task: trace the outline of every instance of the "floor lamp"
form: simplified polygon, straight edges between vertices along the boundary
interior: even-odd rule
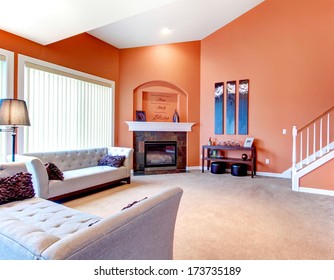
[[[16,131],[18,126],[30,126],[30,122],[27,108],[25,100],[13,99],[0,99],[0,126],[11,126],[8,128],[0,129],[1,132],[12,132],[12,162],[16,161],[15,160],[15,155],[16,135]]]

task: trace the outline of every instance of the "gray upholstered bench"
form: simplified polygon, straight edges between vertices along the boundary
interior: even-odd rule
[[[7,203],[0,206],[0,259],[16,260],[27,259],[41,260],[70,259],[103,260],[113,259],[117,260],[136,259],[173,259],[173,248],[174,230],[178,207],[182,194],[182,189],[174,188],[162,192],[139,202],[127,209],[121,210],[106,218],[102,218],[91,214],[81,212],[51,201],[36,197]]]

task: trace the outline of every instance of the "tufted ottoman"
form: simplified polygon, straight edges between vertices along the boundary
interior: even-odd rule
[[[216,174],[221,174],[225,173],[225,163],[223,162],[212,162],[211,165],[211,173]]]
[[[246,176],[247,174],[247,165],[245,164],[232,164],[231,167],[231,175],[236,176]]]

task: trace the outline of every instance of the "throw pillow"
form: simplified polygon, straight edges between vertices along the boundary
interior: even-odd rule
[[[124,156],[117,156],[107,155],[103,157],[98,161],[98,165],[101,166],[105,165],[113,167],[120,167],[122,166],[124,162],[126,157]]]
[[[25,198],[30,198],[35,196],[35,192],[33,187],[32,178],[32,174],[25,172],[20,172],[13,175],[1,178],[0,179],[0,205],[13,201],[27,199]]]
[[[146,197],[140,200],[136,201],[135,201],[122,208],[122,211],[129,208],[138,203],[148,198],[149,197]]]
[[[64,180],[63,172],[53,163],[49,162],[45,164],[46,169],[49,177],[49,180]]]

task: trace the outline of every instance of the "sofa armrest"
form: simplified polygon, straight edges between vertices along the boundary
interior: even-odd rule
[[[3,162],[5,163],[0,163],[0,177],[5,177],[13,175],[20,172],[27,172],[26,164],[23,162]]]
[[[16,155],[15,157],[16,161],[21,162],[25,162],[26,166],[28,172],[32,174],[33,185],[35,192],[38,197],[47,199],[49,196],[49,180],[47,172],[45,167],[43,163],[39,158],[30,156],[20,155]]]
[[[179,205],[183,190],[179,188],[172,188],[164,191],[140,202],[127,209],[118,212],[108,217],[103,219],[89,227],[64,238],[53,244],[41,254],[42,259],[55,259],[108,260],[128,260],[173,259],[174,229]]]
[[[131,148],[123,147],[108,147],[108,154],[111,155],[124,155],[126,158],[123,164],[126,167],[127,171],[127,176],[130,177],[131,175],[131,171],[133,168],[133,151],[135,151]]]

